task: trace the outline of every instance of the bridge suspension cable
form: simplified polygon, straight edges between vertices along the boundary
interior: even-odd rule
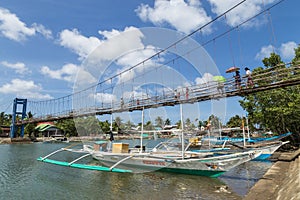
[[[95,91],[98,86],[103,94],[106,91],[112,90],[117,84],[116,80],[123,75],[140,66],[144,66],[146,62],[156,57],[158,57],[169,49],[175,47],[179,43],[183,41],[193,35],[217,20],[222,17],[246,1],[247,0],[243,0],[209,22],[202,26],[198,28],[194,31],[178,40],[165,48],[161,49],[151,56],[132,66],[100,82],[85,89],[66,96],[62,97],[52,100],[39,101],[35,101],[35,106],[39,108],[34,112],[49,115],[60,114],[61,116],[68,115],[76,115],[75,111],[76,112],[81,112],[81,110],[74,110],[72,103],[74,103],[74,99],[78,99],[75,101],[79,104],[84,105],[82,109],[86,115],[88,110],[91,112],[96,109],[100,109],[91,104],[91,102],[86,102],[87,98],[86,98],[90,93]],[[203,42],[202,47],[218,39],[232,31],[238,28],[246,23],[276,6],[285,0],[281,0],[276,3],[265,9],[236,26],[231,28],[210,40]],[[154,70],[158,70],[162,66],[169,64],[182,57],[178,55],[172,59],[167,61],[162,64],[158,64],[157,67],[151,69],[143,73],[141,76],[145,73],[149,73]],[[111,108],[112,103],[102,103],[102,107],[109,107],[113,110],[112,106]],[[124,85],[125,81],[118,84],[121,84],[121,97],[123,94],[122,89],[122,85]],[[116,104],[122,104],[116,100],[115,100],[110,100]],[[107,88],[103,87],[104,83],[110,83]],[[189,50],[185,53],[188,54],[197,48]],[[132,78],[137,79],[138,75]],[[105,98],[102,94],[101,99]],[[55,104],[54,108],[51,104]],[[133,81],[130,79],[126,81]],[[27,101],[30,103],[31,101]],[[174,93],[173,91],[170,92]]]

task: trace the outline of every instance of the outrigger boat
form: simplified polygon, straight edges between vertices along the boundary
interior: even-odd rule
[[[260,143],[271,142],[280,141],[280,140],[289,136],[293,133],[289,132],[288,132],[283,134],[275,136],[263,138],[250,138],[249,133],[247,138],[241,137],[204,137],[201,139],[203,143],[204,142],[208,142],[208,141],[212,144],[218,145],[222,145],[224,142],[228,142],[236,144],[240,144],[244,142],[246,143],[244,144],[256,144]]]
[[[225,137],[221,139],[219,138],[211,138],[211,141],[207,138],[201,140],[198,150],[194,150],[192,151],[199,152],[212,152],[210,151],[222,153],[237,152],[252,150],[257,150],[262,152],[260,156],[252,160],[265,160],[269,158],[275,151],[285,144],[289,143],[289,141],[281,141],[280,139],[284,138],[292,134],[289,132],[287,133],[269,138],[258,138],[254,139],[246,138],[231,138]],[[204,147],[204,142],[208,142],[209,143],[208,147],[204,148],[202,148],[202,144]],[[219,148],[212,148],[213,146],[217,146]]]
[[[217,177],[229,170],[241,164],[258,157],[261,153],[261,151],[253,150],[242,152],[223,155],[217,155],[212,152],[205,153],[188,151],[183,135],[183,131],[181,131],[181,137],[179,137],[180,142],[169,141],[160,143],[154,148],[149,150],[145,148],[141,137],[140,145],[129,149],[129,143],[114,143],[110,141],[100,141],[96,142],[92,145],[84,144],[82,150],[61,149],[44,157],[38,158],[39,161],[41,161],[53,164],[78,168],[104,171],[140,173],[154,171],[163,171],[199,175],[213,177]],[[80,153],[84,153],[84,155],[70,162],[65,162],[53,160],[50,160],[49,157],[63,150]],[[75,163],[88,156],[91,156],[100,162],[104,166],[95,166]],[[142,127],[141,135],[143,135],[143,122]],[[143,121],[143,113],[142,115],[142,123]]]
[[[204,153],[181,150],[181,144],[173,141],[162,142],[148,152],[138,148],[129,149],[127,143],[112,143],[112,149],[107,148],[110,143],[105,141],[95,142],[94,147],[88,145],[84,145],[84,150],[90,153],[94,159],[98,160],[102,164],[112,169],[116,167],[120,167],[123,169],[138,173],[153,171],[162,171],[198,175],[213,177],[217,177],[229,170],[241,164],[257,157],[261,154],[261,151],[249,151],[224,155],[217,155],[211,152]]]
[[[170,143],[162,142],[150,151],[142,151],[138,148],[129,149],[127,143],[112,143],[112,148],[112,149],[107,148],[111,143],[110,141],[97,141],[94,146],[88,145],[83,145],[83,149],[78,150],[63,148],[56,151],[44,157],[37,158],[38,161],[64,166],[76,168],[95,170],[111,172],[120,172],[141,173],[153,171],[160,171],[180,173],[214,177],[218,177],[227,171],[241,164],[257,157],[261,154],[261,151],[249,151],[224,155],[216,155],[210,152],[206,153],[201,153],[186,151],[182,155],[182,151],[174,149],[178,143]],[[84,155],[70,162],[66,162],[49,159],[49,157],[62,151],[67,151],[79,153],[84,153]],[[76,163],[80,160],[88,156],[91,156],[102,164],[103,166],[82,164]],[[170,147],[166,146],[172,144]]]
[[[221,154],[226,154],[236,152],[241,152],[245,151],[254,150],[261,151],[261,155],[254,159],[252,160],[258,161],[262,161],[267,159],[272,156],[273,153],[278,149],[285,144],[289,143],[289,141],[284,141],[286,142],[280,141],[276,141],[278,142],[266,143],[254,145],[239,146],[233,143],[230,144],[234,147],[229,148],[228,146],[224,147],[215,148],[207,149],[196,149],[198,150],[193,149],[192,151],[197,152],[213,152]],[[235,149],[232,148],[235,147]]]

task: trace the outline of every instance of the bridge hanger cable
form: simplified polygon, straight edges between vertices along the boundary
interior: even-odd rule
[[[265,9],[253,16],[244,21],[237,25],[220,34],[209,40],[205,42],[201,43],[201,46],[205,46],[213,42],[214,44],[216,40],[223,37],[229,33],[237,29],[238,29],[245,24],[266,12],[284,1],[286,0],[282,0]],[[184,55],[186,55],[194,51],[200,47],[196,47],[179,56],[178,54],[175,58],[174,58],[163,63],[159,66],[156,68],[158,68],[162,67],[171,63],[174,65],[174,62],[179,59]],[[153,70],[155,70],[154,69],[147,71],[149,72]],[[138,77],[140,76],[135,76]],[[216,52],[215,53],[216,55]]]
[[[238,29],[245,24],[259,16],[267,12],[276,6],[286,0],[280,0],[280,1],[265,9],[251,17],[237,25],[220,34],[209,40],[205,42],[201,43],[201,46],[205,46],[211,43],[233,31],[236,29]],[[200,47],[195,47],[195,48],[188,51],[184,54],[182,54],[181,56],[177,56],[174,58],[165,62],[162,64],[161,65],[165,65],[169,64],[182,57],[183,56],[182,55],[186,55],[194,51]],[[158,66],[160,67],[162,66]],[[150,69],[149,71],[151,71]]]
[[[88,90],[115,78],[116,78],[122,74],[127,72],[141,65],[162,53],[175,46],[179,43],[183,41],[209,25],[225,15],[234,9],[247,1],[248,0],[243,0],[218,16],[209,22],[202,26],[198,28],[194,31],[180,39],[163,49],[149,57],[138,63],[129,68],[126,69],[117,74],[106,79],[98,83],[80,91],[73,93],[63,97],[58,98],[56,99],[60,99],[69,96],[71,97],[73,95]],[[209,40],[200,45],[205,46],[215,40],[222,37],[232,31],[255,18],[276,6],[286,0],[281,0],[267,8],[253,16],[253,17],[249,18],[243,22],[236,26]],[[180,56],[177,56],[177,57],[172,60],[176,60],[180,58]],[[174,61],[170,61],[163,64],[167,64]],[[194,51],[196,48],[188,52]]]
[[[267,13],[268,15],[268,20],[270,25],[271,33],[272,37],[271,35],[271,40],[273,44],[272,47],[273,45],[273,53],[275,48],[276,43],[275,32],[274,34],[274,29],[271,16],[270,10],[269,9]]]
[[[109,79],[116,78],[122,74],[127,72],[141,65],[162,53],[163,53],[174,46],[181,42],[185,40],[196,33],[214,22],[220,18],[234,9],[242,4],[248,0],[243,0],[241,1],[230,8],[210,21],[198,28],[193,31],[180,39],[173,43],[167,47],[163,49],[149,57],[138,63],[129,68],[128,68],[113,76],[96,84],[89,87],[80,91],[76,92],[72,94],[71,95],[82,92],[95,87],[96,86],[103,83],[107,82]]]

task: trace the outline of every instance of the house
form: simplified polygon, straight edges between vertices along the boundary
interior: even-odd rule
[[[5,126],[1,125],[0,128],[1,129],[0,132],[0,137],[9,137],[10,133],[10,126]]]
[[[54,125],[49,123],[42,123],[37,126],[36,125],[35,131],[39,132],[38,133],[38,136],[47,137],[52,137],[54,135],[64,135],[63,130],[60,129]]]

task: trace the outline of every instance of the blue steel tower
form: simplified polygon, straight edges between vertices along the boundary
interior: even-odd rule
[[[16,119],[17,115],[21,114],[22,115],[21,120],[25,120],[23,119],[27,116],[26,115],[27,99],[23,99],[15,98],[14,101],[13,107],[12,120],[10,132],[10,136],[11,138],[15,138],[16,136],[16,127],[17,129],[15,122],[16,124]],[[24,133],[24,129],[25,125],[23,123],[21,126],[21,130],[20,137],[22,137],[23,139]],[[22,112],[18,111],[18,105],[22,105]]]

